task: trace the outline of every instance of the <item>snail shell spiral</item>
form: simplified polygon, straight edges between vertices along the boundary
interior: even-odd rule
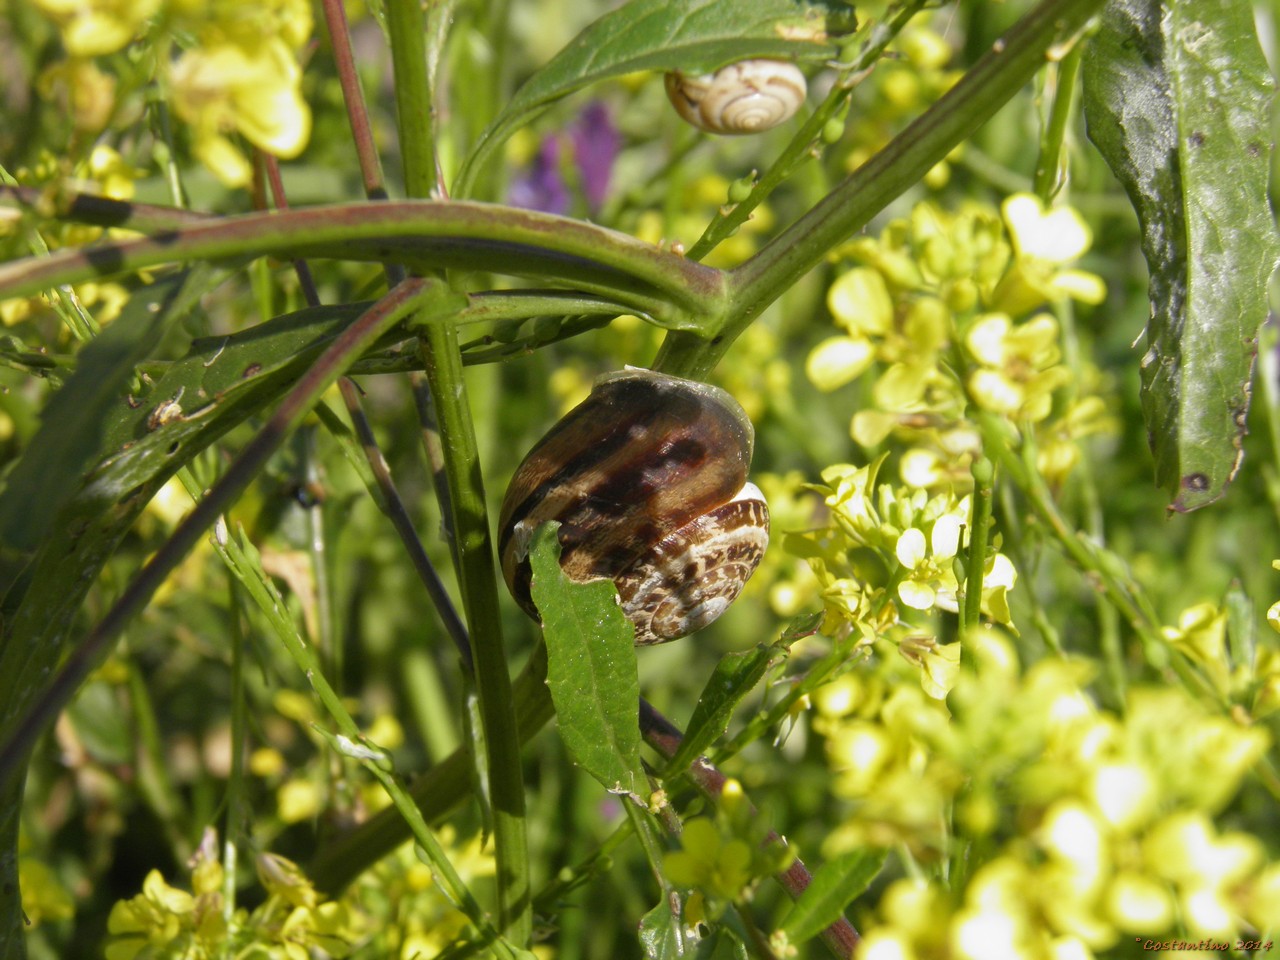
[[[730,64],[712,74],[696,76],[675,72],[666,74],[665,85],[669,99],[682,118],[701,129],[717,134],[753,134],[772,128],[793,116],[805,101],[807,90],[804,74],[793,64],[779,60],[753,59]]]
[[[768,539],[768,509],[758,487],[745,481],[753,447],[753,430],[741,407],[725,392],[709,385],[643,370],[630,370],[598,379],[589,397],[554,425],[517,468],[500,511],[498,545],[504,577],[515,599],[532,617],[538,617],[529,592],[528,543],[539,524],[553,520],[560,522],[561,567],[572,581],[614,580],[624,611],[636,627],[636,644],[654,644],[684,636],[712,622],[731,604],[762,558]]]

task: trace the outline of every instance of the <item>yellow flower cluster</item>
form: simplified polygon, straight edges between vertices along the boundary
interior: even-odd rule
[[[724,785],[715,817],[698,817],[685,822],[680,839],[680,849],[666,853],[663,862],[663,873],[672,884],[692,892],[684,904],[683,920],[689,928],[709,920],[716,920],[730,904],[749,901],[759,880],[790,867],[795,855],[794,850],[777,842],[764,842],[766,830],[745,797],[740,782],[731,778]]]
[[[464,913],[457,909],[433,878],[431,868],[415,855],[412,844],[405,844],[366,873],[342,897],[353,912],[362,911],[380,918],[377,923],[370,923],[366,947],[376,956],[408,960],[437,956],[468,930],[470,923]],[[452,827],[446,826],[439,831],[438,838],[462,880],[473,889],[494,876],[496,867],[491,843],[486,844],[480,834],[462,842]]]
[[[842,247],[840,257],[855,264],[842,272],[828,290],[827,305],[841,333],[817,344],[805,364],[809,379],[822,391],[838,390],[877,366],[870,406],[854,415],[850,433],[862,446],[875,447],[893,433],[913,442],[915,452],[901,464],[903,478],[914,484],[931,487],[960,482],[978,445],[977,433],[964,417],[973,408],[1002,416],[1019,425],[1039,425],[1051,417],[1054,393],[1073,378],[1061,363],[1059,322],[1047,311],[1022,318],[1037,307],[1072,299],[1098,304],[1106,293],[1100,278],[1069,266],[1090,247],[1091,237],[1081,217],[1067,206],[1046,211],[1036,197],[1020,193],[1007,199],[1000,213],[983,204],[969,203],[950,213],[928,202],[917,205],[908,218],[891,222],[877,238],[861,237]],[[1051,482],[1060,480],[1076,461],[1067,447],[1080,435],[1103,428],[1106,419],[1095,398],[1076,399],[1056,423],[1043,427],[1046,451],[1041,464]]]
[[[1022,671],[1012,645],[993,628],[973,637],[975,668],[963,670],[948,700],[951,716],[889,661],[873,672],[847,674],[815,693],[814,729],[824,736],[836,793],[852,802],[846,822],[829,837],[827,855],[869,846],[906,848],[924,868],[917,877],[895,881],[881,896],[857,956],[864,958],[1086,958],[1133,939],[1233,938],[1263,930],[1280,914],[1280,864],[1269,862],[1258,837],[1222,829],[1212,819],[1238,796],[1245,776],[1268,748],[1269,736],[1203,705],[1179,687],[1132,689],[1119,713],[1098,708],[1085,690],[1091,668],[1086,662],[1049,660]]]
[[[37,6],[58,26],[70,61],[45,78],[47,82],[69,84],[78,126],[92,128],[94,119],[107,116],[114,88],[110,75],[100,71],[90,58],[112,54],[148,34],[159,52],[180,37],[184,47],[171,62],[161,54],[176,114],[193,129],[195,154],[226,186],[241,187],[250,182],[253,168],[228,134],[238,133],[258,148],[285,158],[297,157],[310,137],[311,112],[301,93],[302,68],[298,58],[312,31],[311,5],[301,0],[36,0]],[[93,98],[77,91],[95,90]]]
[[[216,855],[216,838],[210,830],[198,852],[192,874],[192,893],[170,886],[156,869],[149,873],[138,896],[115,904],[108,920],[109,943],[105,953],[107,960],[135,960],[142,957],[206,960],[229,955],[252,944],[261,954],[293,960],[307,960],[317,950],[334,957],[347,956],[359,931],[356,918],[341,901],[325,901],[294,863],[274,854],[262,854],[256,859],[259,879],[268,894],[266,900],[251,912],[237,908],[228,922],[224,893],[224,869]]]
[[[866,645],[885,640],[897,643],[901,654],[920,669],[923,688],[933,697],[944,698],[958,669],[959,646],[938,644],[933,623],[922,615],[935,611],[958,612],[961,581],[962,530],[970,523],[971,499],[948,492],[930,496],[926,490],[876,482],[883,458],[867,466],[833,465],[822,471],[823,484],[810,487],[824,497],[828,523],[818,530],[789,536],[788,549],[807,559],[821,586],[826,613],[823,632],[833,636],[844,630],[854,630]],[[1016,581],[1016,570],[1005,555],[992,551],[984,569],[981,610],[991,621],[1012,625],[1006,595]]]

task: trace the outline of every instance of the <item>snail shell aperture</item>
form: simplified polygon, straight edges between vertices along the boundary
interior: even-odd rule
[[[760,490],[746,480],[753,444],[753,428],[739,405],[724,391],[706,384],[644,370],[629,370],[599,378],[589,397],[554,425],[517,468],[500,511],[498,544],[504,577],[516,601],[532,616],[538,617],[529,590],[528,544],[536,528],[546,521],[560,521],[561,567],[572,581],[610,579],[616,583],[624,612],[636,627],[636,644],[654,644],[684,636],[714,621],[733,601],[762,558],[768,539],[768,510]]]
[[[807,90],[804,74],[793,64],[779,60],[753,59],[730,64],[711,74],[697,76],[674,72],[666,74],[665,83],[667,94],[678,113],[691,124],[709,132],[723,134],[753,134],[772,128],[793,116],[805,101]]]

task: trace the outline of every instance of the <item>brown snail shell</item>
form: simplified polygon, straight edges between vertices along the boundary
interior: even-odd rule
[[[735,598],[762,558],[768,539],[768,510],[760,491],[746,480],[753,444],[753,428],[739,405],[725,392],[710,385],[644,370],[629,370],[599,378],[589,397],[554,425],[517,468],[500,510],[498,547],[505,581],[517,601],[532,617],[538,617],[529,592],[528,544],[533,533],[543,522],[560,521],[561,568],[575,582],[609,578],[617,585],[624,612],[636,626],[636,644],[659,643],[687,635],[715,620]]]
[[[775,127],[794,115],[805,101],[807,88],[804,75],[794,64],[779,60],[751,59],[728,65],[712,74],[692,75],[674,72],[665,75],[665,84],[668,97],[682,118],[701,129],[718,134],[753,134]]]

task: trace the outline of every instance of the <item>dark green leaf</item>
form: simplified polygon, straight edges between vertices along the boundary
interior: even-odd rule
[[[769,667],[782,654],[777,648],[760,645],[751,650],[727,654],[720,660],[704,688],[690,720],[684,739],[667,768],[666,776],[674,776],[682,772],[716,740],[725,732],[733,712],[746,694],[754,688]]]
[[[169,326],[194,304],[197,297],[208,289],[209,271],[203,270],[169,278],[136,291],[115,320],[81,351],[75,372],[51,398],[41,415],[41,426],[14,467],[0,496],[0,543],[5,549],[21,552],[33,549],[51,526],[59,508],[73,496],[88,467],[104,452],[105,438],[123,405],[121,399],[138,363],[152,352]]]
[[[647,960],[675,960],[688,955],[690,951],[685,950],[684,938],[677,918],[673,917],[668,899],[664,897],[662,901],[642,918],[639,927],[638,938]]]
[[[1240,463],[1258,328],[1268,312],[1267,283],[1280,255],[1268,194],[1272,81],[1256,37],[1251,4],[1238,0],[1164,4],[1154,0],[1112,0],[1085,60],[1085,106],[1089,134],[1127,191],[1141,221],[1152,308],[1142,366],[1144,415],[1156,463],[1156,478],[1180,512],[1195,509],[1221,497]]]
[[[566,578],[559,565],[558,525],[546,524],[534,535],[531,553],[533,599],[541,617],[548,653],[548,681],[562,738],[573,759],[607,788],[639,792],[645,787],[639,756],[640,738],[638,724],[639,687],[634,646],[634,629],[617,604],[615,586],[606,580],[577,585]]]
[[[838,53],[830,38],[851,31],[855,25],[852,6],[835,0],[829,3],[822,0],[633,0],[592,23],[521,87],[503,111],[483,133],[458,179],[458,196],[466,196],[470,179],[499,145],[551,103],[590,84],[627,73],[646,70],[703,73],[746,58],[827,59]]]
[[[793,945],[807,941],[841,918],[847,905],[864,892],[883,866],[887,855],[884,851],[858,851],[840,857],[822,866],[815,874],[810,884],[793,906],[781,928]]]

